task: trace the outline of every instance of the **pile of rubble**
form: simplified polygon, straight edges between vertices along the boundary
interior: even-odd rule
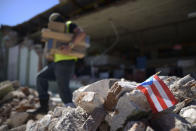
[[[196,83],[195,79],[188,75],[183,78],[171,77],[160,77],[165,83],[178,101],[178,104],[164,111],[157,113],[152,113],[151,109],[144,94],[135,88],[139,85],[139,83],[122,80],[114,79],[105,79],[80,88],[73,93],[73,101],[76,106],[75,108],[69,106],[61,107],[56,107],[53,111],[49,111],[47,115],[40,119],[36,121],[30,119],[26,124],[24,130],[29,131],[115,131],[119,130],[126,131],[151,131],[155,130],[166,131],[170,130],[177,131],[187,131],[196,129]]]
[[[15,131],[21,131],[26,129],[26,124],[28,120],[32,119],[37,120],[41,118],[42,116],[40,115],[32,116],[29,112],[38,108],[39,106],[38,95],[36,91],[30,88],[24,87],[20,87],[19,82],[17,81],[6,81],[0,83],[0,131],[6,131],[10,129],[10,130]],[[50,103],[50,107],[53,108],[59,103]]]

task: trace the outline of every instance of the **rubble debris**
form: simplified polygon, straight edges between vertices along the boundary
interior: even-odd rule
[[[1,125],[0,127],[0,131],[7,131],[8,129],[8,125]]]
[[[0,99],[1,99],[10,92],[14,90],[13,85],[11,82],[7,81],[3,82],[1,82],[0,87]]]
[[[121,91],[122,89],[123,88],[119,85],[117,84],[119,83],[114,83],[114,85],[113,85],[108,93],[107,97],[104,104],[104,108],[109,111],[112,111],[115,106],[116,106],[118,99],[118,97],[117,97]]]
[[[191,125],[183,118],[181,117],[177,114],[173,113],[169,113],[161,112],[162,113],[155,114],[151,120],[150,121],[152,128],[156,130],[163,131],[167,131],[175,128],[176,130],[183,131],[189,131],[191,129]]]
[[[68,130],[72,131],[81,130],[81,128],[83,124],[86,120],[88,117],[87,113],[80,107],[74,108],[69,107],[67,108],[63,108],[62,115],[59,116],[61,117],[54,117],[58,115],[56,115],[52,113],[50,118],[52,118],[46,123],[49,123],[48,128],[44,126],[48,125],[47,124],[43,125],[43,123],[42,121],[46,118],[43,118],[40,120],[36,122],[31,122],[30,125],[28,121],[28,128],[25,130],[30,131],[35,131],[40,128],[43,127],[46,129],[57,131],[68,131]]]
[[[124,131],[145,131],[146,126],[145,123],[144,123],[140,121],[131,121],[127,123],[124,129]]]
[[[19,87],[17,90],[14,90],[10,92],[2,98],[1,102],[0,115],[0,119],[4,122],[6,122],[7,121],[11,128],[12,127],[16,127],[21,125],[25,123],[27,120],[29,116],[28,117],[28,113],[26,113],[27,109],[35,109],[38,104],[38,103],[36,99],[39,96],[35,95],[37,93],[31,93],[32,96],[24,94],[20,89]],[[28,92],[36,92],[32,90],[34,89],[27,88],[25,89],[30,91]],[[15,121],[16,117],[19,120]],[[10,84],[12,83],[11,81]],[[9,117],[9,121],[8,119]]]
[[[110,128],[108,124],[104,121],[99,125],[98,130],[101,131],[109,131]]]
[[[12,127],[17,127],[23,125],[27,120],[29,116],[29,114],[25,112],[11,112],[10,119],[9,117],[10,121],[8,123],[9,126]]]
[[[118,129],[123,127],[128,118],[137,117],[134,119],[139,119],[143,117],[144,114],[144,117],[146,113],[150,111],[150,107],[147,103],[147,101],[145,97],[139,90],[132,91],[134,92],[124,94],[119,100],[116,107],[114,112],[110,113],[106,116],[106,120],[110,126],[112,131],[114,131]],[[136,94],[134,93],[140,94],[142,95],[135,95],[137,96],[136,98],[132,97],[132,94]],[[145,102],[146,100],[146,103],[140,104],[134,103],[138,101],[140,101],[139,103]],[[146,108],[141,108],[144,106]]]
[[[15,128],[13,128],[10,130],[8,131],[25,131],[26,129],[26,125],[25,124],[20,126],[19,126]]]
[[[107,94],[112,85],[118,80],[116,79],[103,79],[105,80],[101,80],[96,82],[80,88],[77,90],[73,92],[73,101],[75,104],[75,101],[80,93],[83,92],[95,92],[99,95],[105,100],[107,96]]]
[[[138,115],[139,114],[146,114],[143,112],[148,112],[151,110],[146,98],[144,94],[135,88],[138,87],[136,86],[134,82],[133,85],[130,87],[135,87],[130,89],[132,89],[132,91],[130,92],[128,92],[124,94],[124,95],[120,97],[115,108],[115,110],[113,113],[109,113],[106,117],[106,120],[109,124],[111,128],[111,130],[117,130],[118,128],[122,128],[125,123],[127,119],[137,115],[139,116],[138,117],[137,119],[143,115]],[[131,85],[132,83],[130,82],[129,84]],[[121,88],[123,88],[122,86]]]
[[[176,80],[173,84],[169,85],[171,91],[175,97],[180,102],[187,98],[190,98],[195,99],[196,97],[196,82],[194,78],[193,78],[189,75],[186,76],[182,78],[177,81]]]
[[[179,112],[182,108],[186,106],[190,103],[191,103],[193,99],[187,98],[189,99],[186,99],[183,101],[177,104],[170,109],[172,109],[174,113],[179,113]]]
[[[29,120],[26,125],[26,131],[32,131],[32,129],[35,123],[33,120]],[[35,128],[34,130],[36,131]]]
[[[196,128],[196,105],[192,105],[190,106],[189,106],[182,108],[179,114],[179,115],[185,119],[190,123],[191,123],[192,126]]]
[[[6,81],[0,83],[0,95],[2,92],[6,94],[4,94],[2,98],[0,100],[0,124],[2,131],[6,126],[6,129],[15,131],[20,130],[26,129],[26,122],[30,119],[35,119],[36,121],[38,117],[37,116],[33,116],[33,118],[32,117],[28,112],[29,109],[33,109],[34,110],[39,107],[38,94],[36,91],[30,88],[24,87],[19,87],[20,83],[19,85],[18,81]],[[5,92],[5,90],[1,90],[3,86],[3,88],[7,88]],[[51,101],[49,106],[54,106],[52,105],[51,105]],[[23,128],[24,126],[25,128],[25,129]]]
[[[96,107],[97,108],[101,108],[104,102],[104,99],[101,97],[95,92],[81,92],[77,97],[75,101],[75,104],[81,107],[88,113],[90,113],[94,111]]]
[[[97,129],[100,125],[103,120],[104,120],[106,113],[103,108],[96,108],[87,119],[82,126],[82,130],[85,131],[96,131]]]
[[[153,129],[151,128],[153,127],[147,126],[145,131],[156,131]]]
[[[25,97],[25,94],[23,92],[19,91],[15,90],[17,91],[13,91],[9,92],[5,97],[4,96],[1,102],[5,102],[13,99],[13,98],[17,98],[20,99]]]
[[[182,78],[165,76],[160,77],[166,84],[179,102],[178,104],[164,111],[154,114],[153,114],[145,96],[141,91],[136,88],[139,84],[139,83],[124,80],[114,79],[107,79],[98,81],[75,90],[73,94],[73,101],[76,106],[65,105],[64,107],[57,106],[54,110],[50,110],[47,115],[41,116],[34,116],[38,119],[29,120],[32,118],[26,114],[29,109],[36,109],[39,105],[37,92],[29,88],[19,87],[18,89],[14,88],[1,99],[0,118],[0,130],[11,130],[15,131],[19,130],[34,131],[73,131],[77,130],[82,131],[115,131],[119,130],[130,131],[144,131],[164,130],[162,131],[170,130],[177,131],[181,130],[186,131],[196,129],[195,125],[196,121],[195,115],[196,109],[196,96],[195,92],[196,88],[196,80],[189,75]],[[21,120],[15,122],[16,118]]]

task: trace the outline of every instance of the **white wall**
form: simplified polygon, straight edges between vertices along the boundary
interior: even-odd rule
[[[22,47],[20,50],[20,56],[19,71],[19,80],[21,85],[26,85],[27,83],[27,79],[28,81],[27,76],[27,66],[28,62],[27,64],[28,60],[28,48],[26,47]]]
[[[15,46],[11,48],[9,48],[8,59],[8,70],[7,72],[8,80],[17,80],[17,75],[18,77],[17,73],[18,75],[18,62],[19,58],[18,60],[19,54],[19,46]]]
[[[39,68],[39,57],[35,50],[33,48],[30,52],[30,57],[29,61],[30,59],[29,64],[29,85],[31,86],[35,86],[36,84],[36,78]]]

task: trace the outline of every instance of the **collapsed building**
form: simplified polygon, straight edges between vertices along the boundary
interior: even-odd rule
[[[192,76],[188,75],[182,78],[163,76],[160,77],[165,83],[178,101],[179,103],[164,111],[156,113],[152,113],[152,110],[144,94],[136,88],[140,84],[132,81],[116,79],[104,79],[80,88],[73,92],[73,105],[67,105],[53,104],[53,110],[52,107],[48,113],[41,117],[35,116],[33,117],[29,115],[28,110],[37,108],[38,101],[36,101],[36,92],[31,89],[19,87],[15,82],[7,82],[1,83],[0,92],[4,91],[4,97],[1,93],[2,98],[1,103],[3,105],[0,111],[1,113],[0,117],[1,123],[0,130],[5,131],[9,129],[13,131],[53,131],[110,131],[115,131],[119,130],[128,131],[151,131],[158,130],[162,131],[175,130],[187,131],[196,129],[196,98],[196,81]]]
[[[154,0],[147,1],[143,0],[112,0],[108,1],[98,0],[92,0],[77,1],[66,0],[46,11],[25,22],[13,27],[3,26],[1,28],[1,59],[2,63],[0,66],[5,70],[1,70],[1,80],[13,80],[18,79],[21,84],[26,84],[34,86],[35,80],[35,74],[46,64],[43,61],[42,53],[44,44],[41,41],[41,29],[47,27],[49,15],[53,12],[58,12],[67,17],[84,29],[86,33],[90,36],[91,45],[85,58],[78,62],[77,67],[77,76],[81,78],[83,83],[88,84],[88,80],[92,78],[97,78],[99,79],[112,77],[117,78],[123,77],[130,80],[141,82],[156,72],[161,70],[163,75],[175,75],[180,77],[195,72],[195,29],[196,31],[194,14],[196,5],[194,0],[185,1],[185,0],[179,2],[175,0],[161,1],[158,2]],[[10,67],[6,69],[10,65],[17,67],[14,69]],[[33,64],[32,68],[29,66]]]
[[[36,75],[39,71],[46,63],[43,59],[43,42],[41,42],[41,29],[47,26],[49,15],[53,12],[58,12],[65,16],[69,17],[76,23],[81,26],[90,37],[91,45],[87,52],[86,58],[77,64],[77,79],[72,84],[74,105],[65,107],[60,103],[51,101],[50,112],[44,116],[30,116],[27,110],[35,109],[39,106],[36,92],[30,88],[19,87],[15,82],[5,82],[0,85],[1,108],[0,113],[0,130],[10,130],[14,131],[19,130],[33,131],[42,130],[49,130],[53,131],[60,130],[80,130],[91,131],[98,130],[102,131],[129,130],[195,130],[196,111],[195,104],[195,92],[196,88],[195,77],[195,55],[196,41],[195,37],[196,25],[195,8],[196,2],[193,0],[184,0],[180,1],[174,0],[159,1],[153,0],[112,0],[108,1],[100,0],[85,0],[81,1],[77,0],[62,0],[61,3],[23,23],[12,27],[6,26],[2,26],[0,32],[0,70],[0,81],[7,80],[19,80],[21,86],[28,85],[31,87],[35,86]],[[144,80],[157,71],[161,71],[162,78],[179,103],[175,106],[163,112],[156,114],[152,114],[151,109],[145,97],[136,87]],[[118,78],[124,78],[127,80],[122,81]],[[117,78],[115,79],[106,79],[104,78]],[[121,85],[120,83],[126,83]],[[81,88],[74,90],[79,87]]]

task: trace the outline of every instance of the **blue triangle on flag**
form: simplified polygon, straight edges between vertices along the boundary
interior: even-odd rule
[[[145,81],[140,84],[142,85],[152,85],[153,83],[153,76],[152,76]]]

